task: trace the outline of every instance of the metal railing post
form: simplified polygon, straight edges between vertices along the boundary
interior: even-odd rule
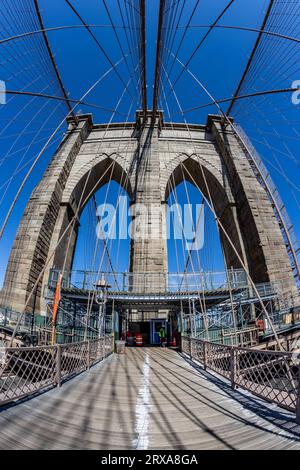
[[[231,386],[234,390],[236,388],[237,376],[236,378],[237,359],[236,349],[233,347],[231,347],[230,352],[230,362],[231,380]]]
[[[296,421],[299,425],[300,423],[300,363],[298,366],[298,383],[297,392],[296,409]]]
[[[90,340],[88,340],[87,343],[87,370],[91,369],[90,368]]]
[[[114,351],[114,340],[112,336],[111,335],[109,336],[104,336],[104,338],[101,344],[102,346],[101,356],[101,360],[105,359],[106,355],[106,349],[110,349],[110,351],[113,355]]]
[[[61,385],[61,354],[62,350],[61,349],[61,345],[57,345],[56,348],[56,383],[57,387],[60,387]]]
[[[189,338],[189,346],[190,358],[192,361],[193,356],[192,358],[192,340],[190,336]]]
[[[203,342],[203,362],[204,370],[207,370],[207,343],[205,342]]]

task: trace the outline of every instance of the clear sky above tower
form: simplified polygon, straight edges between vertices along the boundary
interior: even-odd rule
[[[93,113],[94,122],[134,120],[136,108],[140,106],[140,97],[133,80],[128,84],[128,92],[119,100],[130,77],[126,64],[137,52],[128,50],[125,31],[117,0],[90,0],[86,1],[72,0],[72,4],[91,27],[95,39],[82,27],[79,19],[64,0],[40,0],[41,10],[46,28],[69,25],[76,27],[48,32],[48,37],[65,87],[71,98],[78,99],[114,64],[121,60],[124,52],[126,57],[115,70],[107,75],[84,100],[93,106],[81,104],[75,112]],[[300,239],[299,202],[299,106],[294,105],[289,94],[244,99],[235,106],[232,114],[245,130],[263,159],[283,199],[296,230],[296,234]],[[198,108],[212,100],[186,71],[177,83],[182,67],[179,61],[185,64],[214,21],[229,2],[225,0],[211,1],[188,0],[180,3],[182,14],[174,35],[167,44],[170,49],[164,51],[168,58],[165,64],[170,76],[163,71],[159,107],[164,110],[165,120],[180,122],[184,119],[179,108],[184,109],[184,117],[188,122],[205,123],[208,113],[218,114],[218,110],[214,105]],[[67,112],[63,103],[24,96],[8,96],[7,104],[0,107],[1,132],[0,173],[0,222],[2,223],[20,184],[33,159],[49,136]],[[232,98],[258,35],[255,31],[216,28],[209,35],[189,65],[189,69],[216,100]],[[1,78],[9,90],[28,90],[55,95],[59,94],[43,53],[39,52],[39,38],[34,37],[0,45],[1,63]],[[263,44],[250,75],[243,89],[243,93],[280,88],[290,88],[293,80],[300,80],[299,45],[283,39],[270,37]],[[1,285],[14,237],[28,198],[51,158],[63,134],[65,126],[57,135],[28,180],[12,214],[1,242],[0,279]],[[235,0],[218,24],[259,29],[268,3],[264,0]],[[152,106],[159,0],[147,0],[146,5],[146,35],[147,89],[148,107]],[[29,11],[13,8],[14,2],[9,0],[13,14],[6,10],[1,19],[2,38],[25,32],[34,27]],[[286,8],[286,19],[279,23],[275,14],[270,23],[272,30],[298,38],[300,33],[292,18],[291,2],[278,2],[278,8]],[[213,237],[217,255],[215,268],[221,265],[218,241]],[[115,24],[120,43],[111,27],[109,12]],[[110,62],[100,50],[95,37],[108,54]],[[83,235],[78,241],[78,251],[83,253],[83,239]],[[128,31],[129,40],[134,44],[135,30]],[[104,196],[104,190],[96,195],[98,204]],[[293,14],[299,13],[299,2],[295,2]],[[195,12],[185,34],[185,28],[195,7]],[[82,260],[80,256],[75,259],[75,265],[80,266]],[[196,200],[197,194],[191,189],[191,200]],[[112,203],[116,193],[116,188],[110,195]],[[225,112],[229,103],[220,105]],[[175,93],[170,84],[176,82]],[[178,60],[172,64],[176,51]],[[171,8],[176,9],[176,1]]]

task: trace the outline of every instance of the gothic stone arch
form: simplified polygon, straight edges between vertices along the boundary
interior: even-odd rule
[[[36,312],[44,312],[43,289],[47,283],[50,269],[54,266],[62,267],[65,258],[66,246],[70,246],[65,269],[71,269],[77,234],[77,223],[72,233],[68,233],[57,248],[57,243],[68,224],[76,212],[79,202],[84,200],[90,192],[106,182],[110,175],[110,171],[98,182],[113,161],[113,178],[125,187],[131,200],[132,215],[138,229],[138,207],[141,203],[152,208],[146,229],[155,224],[159,227],[157,239],[131,241],[130,268],[132,272],[166,272],[168,268],[166,241],[162,236],[165,229],[165,206],[171,180],[178,184],[184,178],[189,179],[189,171],[207,198],[208,194],[205,180],[207,180],[216,213],[224,225],[240,255],[248,267],[255,282],[283,282],[285,293],[295,293],[295,288],[292,270],[280,228],[267,195],[252,170],[243,147],[230,129],[223,126],[219,116],[209,116],[207,125],[191,125],[163,123],[163,114],[159,111],[154,126],[150,116],[142,124],[142,114],[138,111],[136,123],[101,125],[93,125],[91,114],[79,116],[77,125],[70,117],[68,131],[39,184],[33,192],[22,218],[9,260],[2,294],[1,305],[22,311],[33,286],[46,263],[48,264],[36,294]],[[240,267],[239,260],[223,235],[222,240],[227,266]],[[182,161],[188,170],[183,176],[181,169]],[[28,312],[32,309],[33,297],[28,306]],[[205,178],[200,170],[199,161],[205,174]]]
[[[162,160],[164,168],[162,182],[162,188],[167,199],[172,183],[178,184],[185,179],[198,186],[208,201],[212,199],[215,212],[233,243],[240,257],[248,269],[255,283],[274,282],[286,294],[297,295],[292,270],[286,248],[280,228],[270,201],[267,194],[257,179],[248,161],[245,149],[231,129],[222,127],[220,118],[216,116],[209,116],[206,127],[191,126],[191,132],[185,128],[186,142],[177,140],[173,148],[169,142]],[[235,252],[222,231],[219,230],[227,267],[240,268],[241,264]],[[188,136],[192,136],[193,140],[189,142]],[[187,171],[182,171],[186,167]]]
[[[167,200],[171,192],[174,188],[185,180],[200,189],[206,200],[210,205],[211,203],[216,214],[233,243],[239,255],[248,268],[247,257],[245,250],[243,237],[237,214],[237,207],[228,181],[226,169],[223,164],[222,159],[218,158],[213,162],[212,154],[210,159],[204,158],[202,153],[194,154],[189,155],[185,154],[180,154],[174,158],[170,162],[167,166],[168,170],[167,172],[168,176],[167,183],[165,187],[165,196]],[[230,268],[238,269],[242,267],[240,260],[236,253],[229,242],[223,231],[219,230],[226,266]]]

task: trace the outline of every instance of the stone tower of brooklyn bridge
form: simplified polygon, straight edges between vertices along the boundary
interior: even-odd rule
[[[45,313],[44,292],[51,268],[71,270],[78,232],[80,214],[87,199],[111,178],[125,188],[129,195],[133,220],[139,221],[138,208],[141,203],[149,208],[148,227],[142,227],[140,222],[135,222],[137,231],[149,230],[154,224],[159,236],[143,240],[137,238],[130,243],[130,272],[135,273],[166,273],[168,269],[166,240],[164,234],[166,227],[165,209],[171,186],[170,182],[177,185],[184,179],[197,186],[207,200],[212,201],[216,216],[224,228],[228,236],[219,231],[227,268],[241,268],[241,259],[255,283],[276,282],[285,294],[296,294],[292,269],[281,229],[269,197],[253,168],[247,150],[230,125],[219,116],[209,115],[203,125],[170,124],[164,122],[163,112],[157,111],[154,117],[152,112],[136,111],[136,122],[104,124],[94,123],[91,114],[68,118],[68,130],[44,174],[32,193],[21,221],[10,256],[2,292],[2,305],[19,312],[23,311],[26,301],[28,311],[32,311],[33,300],[37,312]],[[34,298],[27,302],[28,297],[39,276],[38,288]],[[154,292],[158,286],[151,285],[146,288]],[[43,276],[39,275],[46,264],[46,269]],[[69,226],[75,215],[77,219]]]

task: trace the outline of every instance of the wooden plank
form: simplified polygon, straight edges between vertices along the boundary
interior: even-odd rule
[[[228,383],[192,366],[177,352],[163,348],[132,348],[126,350],[126,355],[114,355],[85,373],[64,384],[60,389],[55,389],[12,408],[2,410],[0,414],[0,449],[131,449],[144,447],[151,449],[264,449],[268,448],[287,449],[291,448],[300,449],[299,437],[295,426],[291,426],[294,415],[239,390],[233,391]],[[145,420],[146,434],[141,436],[141,431],[136,428],[142,415],[139,400],[141,392],[149,392],[149,404],[146,403]]]

